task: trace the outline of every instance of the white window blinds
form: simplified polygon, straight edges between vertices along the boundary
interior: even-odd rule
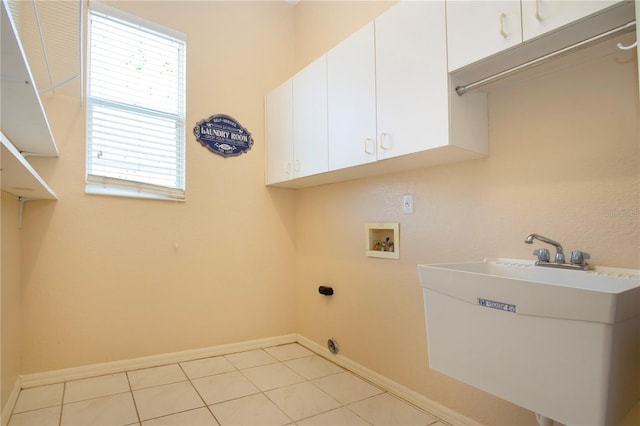
[[[101,9],[89,10],[89,34],[87,80],[87,191],[113,194],[174,199],[184,199],[185,185],[185,45],[184,38],[127,20]]]

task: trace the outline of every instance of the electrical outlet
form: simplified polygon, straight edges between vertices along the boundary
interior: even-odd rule
[[[413,214],[414,212],[414,204],[413,195],[411,194],[405,194],[403,197],[403,213],[408,214]]]

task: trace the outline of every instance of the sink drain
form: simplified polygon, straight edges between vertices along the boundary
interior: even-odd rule
[[[329,338],[331,339],[328,339],[327,344],[328,350],[333,354],[337,354],[339,351],[337,340],[333,338]]]

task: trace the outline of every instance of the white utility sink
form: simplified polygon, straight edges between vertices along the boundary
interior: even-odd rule
[[[588,271],[572,270],[535,266],[533,261],[514,259],[487,259],[479,262],[426,265],[418,266],[424,297],[430,367],[436,370],[538,413],[542,416],[570,425],[601,425],[614,423],[626,414],[640,398],[640,270],[598,267]]]

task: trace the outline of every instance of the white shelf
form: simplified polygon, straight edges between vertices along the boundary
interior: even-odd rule
[[[52,133],[33,78],[30,71],[27,60],[5,0],[2,0],[1,23],[1,85],[2,89],[1,102],[1,119],[2,131],[16,147],[21,152],[34,153],[40,155],[56,157],[58,152]]]
[[[52,190],[7,138],[4,134],[0,133],[1,145],[1,168],[2,174],[1,178],[2,186],[2,190],[27,199],[58,199]]]
[[[25,155],[57,157],[58,151],[50,128],[22,46],[5,0],[2,0],[1,17],[1,93],[0,118],[2,189],[26,200],[43,199],[57,199],[56,195],[25,158]]]

